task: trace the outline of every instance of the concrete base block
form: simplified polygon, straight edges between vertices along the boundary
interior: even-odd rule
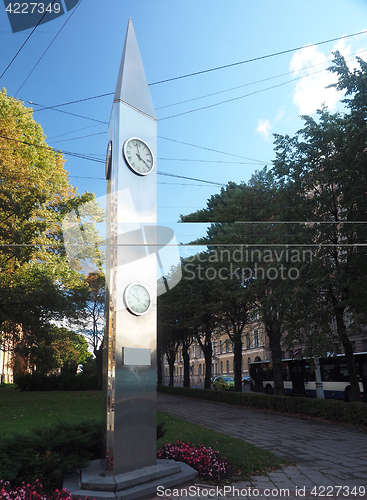
[[[84,499],[86,496],[90,499],[103,500],[133,500],[147,495],[156,493],[158,486],[166,488],[170,488],[181,484],[188,483],[197,477],[198,473],[188,465],[181,462],[176,462],[172,460],[158,459],[156,465],[147,467],[130,472],[114,476],[105,476],[103,467],[100,460],[94,460],[87,466],[80,470],[71,472],[65,477],[63,487],[69,491],[76,498]]]

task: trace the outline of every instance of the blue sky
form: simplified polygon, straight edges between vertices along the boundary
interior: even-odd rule
[[[338,95],[332,90],[323,89],[334,77],[325,70],[331,59],[331,52],[337,48],[355,65],[355,53],[367,58],[367,34],[318,45],[313,44],[367,30],[367,4],[365,0],[310,0],[303,2],[292,0],[227,0],[81,0],[75,9],[55,20],[37,28],[1,79],[0,86],[30,106],[29,101],[33,103],[35,119],[40,122],[51,146],[104,161],[107,143],[107,127],[112,105],[112,95],[38,112],[42,106],[52,106],[114,92],[128,20],[132,19],[158,119],[158,172],[184,176],[226,185],[230,181],[247,181],[255,170],[271,164],[273,157],[273,133],[293,135],[302,125],[299,114],[313,114],[324,101],[333,112],[338,108]],[[202,233],[201,226],[176,224],[180,216],[204,207],[208,198],[221,190],[219,186],[159,174],[158,179],[158,223],[175,228],[177,242],[188,242]],[[80,192],[89,191],[101,196],[105,194],[104,164],[65,155],[70,181]],[[4,6],[0,4],[0,73],[1,75],[32,30],[12,34]],[[155,82],[294,49],[301,49],[274,56],[160,84]]]

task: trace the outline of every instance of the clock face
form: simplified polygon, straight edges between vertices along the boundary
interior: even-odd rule
[[[142,315],[146,313],[150,308],[151,304],[151,300],[150,295],[147,289],[142,285],[138,283],[131,283],[126,289],[124,294],[125,301],[128,311],[135,315]]]
[[[105,177],[108,181],[110,178],[111,173],[112,157],[112,141],[109,141],[107,149],[106,157],[105,172]]]
[[[149,147],[145,142],[138,138],[132,138],[127,140],[124,144],[123,149],[123,153],[126,161],[128,165],[134,173],[144,176],[149,174],[153,170],[154,164],[154,159],[152,151]]]

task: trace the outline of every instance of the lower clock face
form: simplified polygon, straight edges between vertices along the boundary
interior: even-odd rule
[[[142,315],[146,313],[150,308],[151,304],[151,300],[149,292],[144,286],[139,283],[131,283],[126,289],[124,294],[125,301],[128,311],[135,315]]]

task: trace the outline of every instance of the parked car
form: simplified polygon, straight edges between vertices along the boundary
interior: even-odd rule
[[[234,390],[234,381],[233,377],[227,376],[219,376],[215,378],[213,382],[213,386],[215,390]]]
[[[244,377],[243,375],[242,381],[243,385],[249,384],[250,383],[250,379],[249,375],[245,375]]]

